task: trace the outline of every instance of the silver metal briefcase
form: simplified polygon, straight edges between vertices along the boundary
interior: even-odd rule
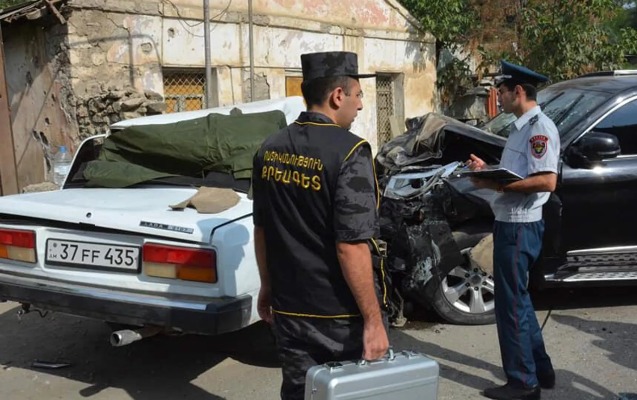
[[[341,362],[332,362],[311,367],[306,374],[305,395],[305,400],[353,400],[358,399],[381,400],[437,400],[437,392],[439,373],[438,363],[422,354],[409,351],[405,351],[394,353],[390,350],[389,354],[379,360],[368,362],[345,361]]]

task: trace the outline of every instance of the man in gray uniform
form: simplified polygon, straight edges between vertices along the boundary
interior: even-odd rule
[[[526,68],[502,61],[503,80],[498,85],[499,99],[504,112],[516,114],[517,119],[514,123],[501,158],[500,167],[507,168],[524,178],[504,185],[490,180],[473,179],[477,187],[494,189],[498,192],[491,204],[495,216],[494,237],[495,313],[503,367],[507,377],[507,385],[486,389],[483,393],[486,397],[505,400],[514,399],[534,400],[540,398],[540,388],[553,388],[555,384],[555,375],[550,358],[546,352],[541,332],[527,288],[529,270],[540,254],[544,229],[542,207],[556,187],[560,140],[556,126],[541,110],[536,101],[536,83],[547,82],[548,78]],[[472,154],[468,166],[475,171],[485,167],[484,161]]]

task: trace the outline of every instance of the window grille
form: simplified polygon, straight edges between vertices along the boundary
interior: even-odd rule
[[[165,101],[167,105],[167,113],[186,111],[200,110],[204,108],[205,102],[205,75],[204,71],[188,71],[180,70],[176,71],[164,70],[164,91]]]
[[[395,115],[394,94],[394,86],[392,77],[387,75],[378,75],[376,78],[377,106],[378,148],[392,139],[391,117]]]

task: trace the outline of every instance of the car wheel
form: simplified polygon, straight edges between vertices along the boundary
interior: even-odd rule
[[[494,323],[495,319],[494,308],[494,282],[491,274],[483,270],[470,259],[469,252],[478,242],[488,234],[488,232],[465,234],[455,237],[463,257],[461,264],[453,268],[445,277],[433,293],[430,303],[434,310],[444,319],[452,323],[470,325],[477,325]]]

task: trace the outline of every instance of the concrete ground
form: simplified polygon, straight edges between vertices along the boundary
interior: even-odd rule
[[[149,400],[174,399],[213,400],[278,399],[280,374],[269,332],[265,324],[258,324],[236,333],[214,337],[187,336],[177,337],[156,336],[122,348],[112,348],[108,341],[110,329],[102,322],[51,313],[41,319],[35,311],[26,315],[19,321],[16,315],[18,304],[0,303],[0,400],[69,399]],[[592,399],[637,399],[637,299],[632,288],[619,289],[556,290],[537,294],[538,319],[543,322],[552,308],[544,329],[546,345],[556,367],[558,383],[556,389],[543,391],[542,399]],[[486,387],[503,382],[495,326],[455,326],[442,323],[431,316],[425,315],[390,333],[392,344],[395,350],[409,349],[422,352],[437,360],[441,368],[438,399],[481,399],[480,391]],[[60,363],[56,369],[38,367],[37,361]]]

